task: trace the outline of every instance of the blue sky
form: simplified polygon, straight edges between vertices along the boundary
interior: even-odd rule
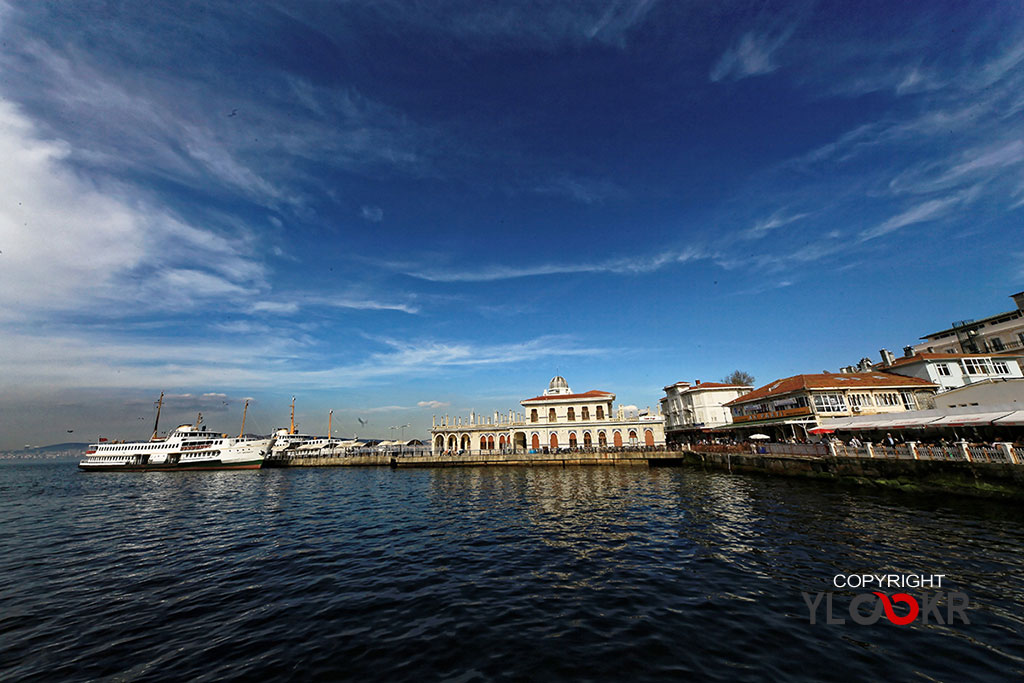
[[[171,423],[202,409],[215,429],[236,428],[244,398],[251,397],[250,426],[266,431],[285,422],[292,394],[304,429],[324,432],[329,408],[338,433],[387,436],[393,424],[424,435],[432,414],[504,411],[540,391],[557,371],[577,390],[609,389],[624,403],[656,406],[663,385],[683,379],[716,380],[739,367],[760,380],[845,366],[884,347],[897,349],[956,320],[1012,309],[1008,295],[1024,287],[1024,7],[1017,3],[518,2],[191,2],[0,2],[0,408],[0,446],[145,434],[156,395],[166,390]]]

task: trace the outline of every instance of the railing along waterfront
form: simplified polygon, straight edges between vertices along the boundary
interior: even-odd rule
[[[866,443],[856,447],[837,442],[828,443],[829,452],[836,457],[852,457],[915,460],[976,462],[1010,464],[1024,464],[1024,448],[1018,447],[1011,443],[1001,442],[990,444],[972,444],[965,441],[942,444],[926,444],[911,441],[894,445]]]
[[[1011,443],[973,444],[964,441],[941,444],[931,444],[908,442],[890,445],[867,442],[855,445],[835,441],[812,444],[773,442],[726,444],[673,444],[660,446],[580,447],[528,449],[496,448],[433,452],[429,445],[400,447],[383,449],[375,447],[287,451],[267,460],[285,462],[299,458],[341,458],[361,456],[375,456],[393,458],[432,456],[441,459],[453,457],[487,458],[491,456],[525,455],[533,458],[547,456],[557,458],[571,457],[578,454],[606,455],[613,458],[616,454],[689,452],[698,453],[727,453],[809,458],[839,457],[844,458],[871,458],[899,460],[955,461],[1012,464],[1024,464],[1024,448]]]

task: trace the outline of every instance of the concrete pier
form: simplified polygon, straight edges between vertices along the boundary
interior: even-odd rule
[[[771,454],[727,453],[723,452],[705,453],[695,451],[678,453],[684,463],[705,468],[748,474],[763,474],[826,480],[841,483],[882,487],[907,491],[954,493],[979,497],[1000,498],[1024,502],[1024,466],[1013,463],[873,458],[821,456],[812,457]]]

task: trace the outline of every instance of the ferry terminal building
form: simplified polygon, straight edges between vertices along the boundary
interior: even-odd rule
[[[521,401],[522,412],[510,411],[505,415],[496,411],[492,416],[479,416],[472,412],[468,418],[444,416],[439,420],[435,415],[431,432],[432,454],[437,455],[447,452],[491,451],[500,452],[549,452],[567,448],[596,448],[662,446],[665,442],[663,416],[659,414],[628,415],[622,406],[614,409],[615,393],[595,390],[574,394],[563,377],[556,375],[542,395]]]

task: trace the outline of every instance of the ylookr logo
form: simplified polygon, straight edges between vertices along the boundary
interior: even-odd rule
[[[903,626],[920,619],[922,624],[934,623],[939,625],[952,624],[958,619],[965,624],[971,624],[966,614],[970,604],[969,596],[962,592],[947,592],[923,593],[919,598],[903,591],[890,595],[879,590],[854,595],[849,602],[847,610],[850,620],[859,625],[875,625],[883,616],[892,624]],[[833,579],[833,585],[837,588],[941,588],[943,575],[836,575]],[[829,625],[847,624],[846,618],[835,614],[834,592],[821,592],[815,593],[801,592],[808,609],[810,625],[819,624],[820,608],[824,602],[825,623]],[[901,605],[897,611],[896,604]]]

